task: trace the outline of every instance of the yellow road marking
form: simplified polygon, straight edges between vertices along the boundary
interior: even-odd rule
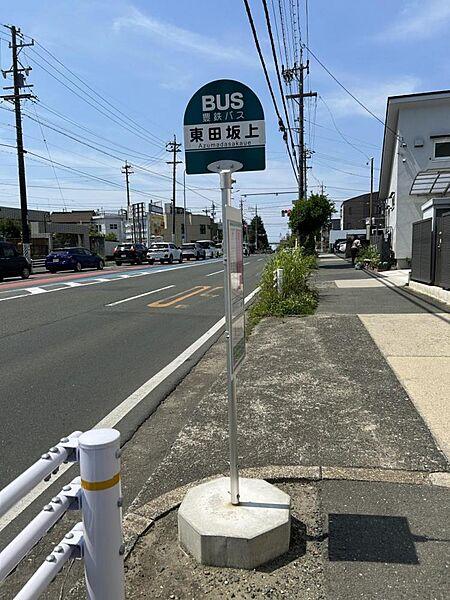
[[[196,286],[188,290],[182,295],[175,296],[171,296],[167,298],[148,304],[148,308],[149,307],[163,308],[172,306],[188,298],[202,293],[211,288],[211,286]]]
[[[213,294],[214,291],[221,289],[223,289],[223,286],[216,286],[211,289],[201,294],[201,296],[206,297],[218,297],[218,294]]]
[[[107,480],[95,482],[91,482],[81,479],[81,487],[86,490],[91,491],[99,491],[108,489],[116,485],[120,480],[120,471],[114,476]]]

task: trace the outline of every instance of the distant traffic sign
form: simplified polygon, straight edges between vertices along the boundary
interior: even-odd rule
[[[209,173],[208,165],[225,160],[242,163],[241,171],[265,170],[265,132],[264,111],[258,98],[250,88],[240,82],[232,80],[216,80],[205,85],[196,92],[189,102],[184,115],[184,137],[186,174]]]

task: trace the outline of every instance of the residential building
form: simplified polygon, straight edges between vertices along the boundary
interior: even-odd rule
[[[184,219],[184,209],[181,207],[176,207],[175,228],[175,243],[179,245],[184,241],[189,242],[200,240],[210,240],[218,238],[218,227],[212,218],[204,214],[196,214],[186,210],[186,219]],[[164,209],[164,227],[163,236],[165,241],[172,241],[172,204],[166,203]],[[186,220],[186,230],[183,228]]]
[[[341,207],[341,230],[358,230],[366,228],[366,221],[370,215],[370,192],[347,199],[343,201]],[[378,190],[372,194],[372,223],[382,227],[384,225],[383,210],[383,206],[379,199]]]
[[[45,255],[51,245],[51,235],[49,226],[50,218],[50,213],[46,211],[28,209],[28,221],[30,229],[31,243],[31,251],[32,257],[37,257]],[[21,229],[21,208],[7,207],[2,206],[0,209],[0,220],[11,221],[15,222]],[[10,240],[17,245],[21,247],[21,242],[20,237]]]
[[[75,210],[71,211],[51,212],[51,219],[52,223],[63,223],[67,224],[92,225],[92,219],[95,214],[95,210]]]
[[[439,200],[443,211],[442,200],[447,199],[450,208],[450,90],[388,97],[387,105],[379,189],[381,202],[385,203],[386,221],[386,234],[389,238],[399,268],[407,268],[410,263],[412,243],[412,224],[422,219],[422,205],[434,200]]]
[[[92,217],[92,225],[95,230],[103,235],[114,234],[117,241],[121,242],[125,241],[125,215],[124,211],[113,212],[97,211]]]

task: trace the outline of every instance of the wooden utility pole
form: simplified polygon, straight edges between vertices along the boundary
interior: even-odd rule
[[[298,150],[298,192],[299,198],[307,198],[307,151],[305,147],[304,134],[304,97],[317,97],[317,92],[304,92],[304,72],[309,73],[309,59],[304,65],[303,60],[302,49],[300,49],[300,64],[294,63],[293,68],[283,68],[282,74],[286,83],[291,83],[294,79],[297,81],[298,93],[294,94],[286,95],[287,99],[295,100],[297,102],[299,111],[298,122],[299,139]]]
[[[13,86],[4,87],[3,90],[13,90],[12,94],[1,96],[0,98],[14,103],[18,167],[18,172],[21,212],[23,255],[27,260],[31,260],[30,245],[30,231],[28,221],[27,190],[26,185],[25,166],[23,140],[21,109],[21,100],[35,98],[31,93],[21,93],[21,89],[34,87],[26,84],[26,78],[31,70],[31,67],[24,67],[19,60],[19,55],[22,48],[34,45],[34,39],[29,43],[17,42],[18,38],[23,39],[20,29],[13,26],[5,26],[11,33],[11,41],[9,46],[12,50],[12,67],[8,70],[1,72],[6,79],[7,74],[12,74],[13,78]]]
[[[183,161],[176,161],[176,154],[180,151],[181,143],[176,143],[176,135],[174,135],[173,141],[166,143],[166,151],[173,153],[173,161],[166,161],[167,164],[173,164],[173,178],[172,201],[172,242],[175,243],[176,231],[175,217],[176,213],[176,166]]]

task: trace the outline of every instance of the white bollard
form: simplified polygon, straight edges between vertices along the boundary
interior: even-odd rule
[[[91,600],[124,600],[124,573],[122,524],[120,470],[120,433],[114,429],[95,429],[82,434],[79,439],[79,458],[82,490],[82,515],[84,527],[84,556],[87,597]]]
[[[283,268],[277,268],[276,271],[276,277],[277,291],[279,295],[281,295],[283,290]]]

